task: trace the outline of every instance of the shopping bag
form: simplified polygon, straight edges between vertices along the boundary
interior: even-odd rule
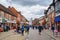
[[[56,33],[58,33],[58,30],[56,29],[53,31]]]

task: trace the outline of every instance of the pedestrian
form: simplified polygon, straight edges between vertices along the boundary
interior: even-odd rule
[[[13,28],[15,33],[17,30],[15,29],[17,29],[15,25]]]
[[[1,26],[0,27],[0,32],[3,32],[3,30]]]
[[[32,27],[34,30],[34,25]]]
[[[27,31],[27,34],[29,34],[29,31],[30,27],[27,23],[26,27]]]
[[[41,34],[41,30],[42,32],[43,28],[40,24],[38,28],[39,32],[40,36]]]
[[[22,25],[21,32],[22,30],[22,35],[24,35],[24,25]]]
[[[7,26],[5,24],[3,27],[4,32],[8,31],[7,30]]]
[[[7,31],[11,29],[10,28],[9,26],[5,26],[7,27]]]
[[[51,29],[53,33],[54,36],[54,25],[52,25]]]
[[[60,25],[56,24],[58,25],[55,25],[54,33],[57,38],[58,35],[58,26]]]
[[[24,26],[25,34],[27,31],[26,25],[25,24]]]
[[[21,29],[19,25],[17,28],[17,33],[21,33]]]

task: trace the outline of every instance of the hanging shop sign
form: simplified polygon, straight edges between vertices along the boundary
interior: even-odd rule
[[[2,19],[2,23],[8,22],[4,19]]]

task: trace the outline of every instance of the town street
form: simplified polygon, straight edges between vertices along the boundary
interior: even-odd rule
[[[59,40],[60,38],[55,39],[52,35],[51,32],[50,32],[47,30],[43,30],[41,33],[41,35],[38,34],[38,30],[34,29],[34,30],[31,28],[30,27],[29,36],[28,34],[24,32],[24,36],[22,36],[22,35],[17,33],[12,30],[8,31],[9,32],[4,32],[0,33],[0,40]],[[49,36],[49,34],[50,34],[50,35]]]
[[[45,31],[42,31],[41,35],[38,34],[38,30],[34,29],[35,30],[31,29],[30,28],[30,32],[28,36],[27,34],[26,40],[55,40],[53,39],[49,36],[48,35]]]
[[[17,33],[12,30],[11,30],[7,32],[4,32],[0,33],[0,40],[24,40],[26,35],[25,32],[23,37],[22,35]]]
[[[0,40],[60,40],[60,0],[0,0]],[[41,32],[41,34],[38,33]],[[42,29],[42,33],[41,31]]]

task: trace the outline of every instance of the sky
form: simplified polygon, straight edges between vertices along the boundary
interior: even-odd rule
[[[21,13],[26,19],[30,20],[32,17],[32,19],[39,18],[44,15],[44,10],[47,9],[52,2],[52,0],[0,0],[0,4],[4,5],[6,7],[10,6],[14,7],[17,11],[21,11]]]

